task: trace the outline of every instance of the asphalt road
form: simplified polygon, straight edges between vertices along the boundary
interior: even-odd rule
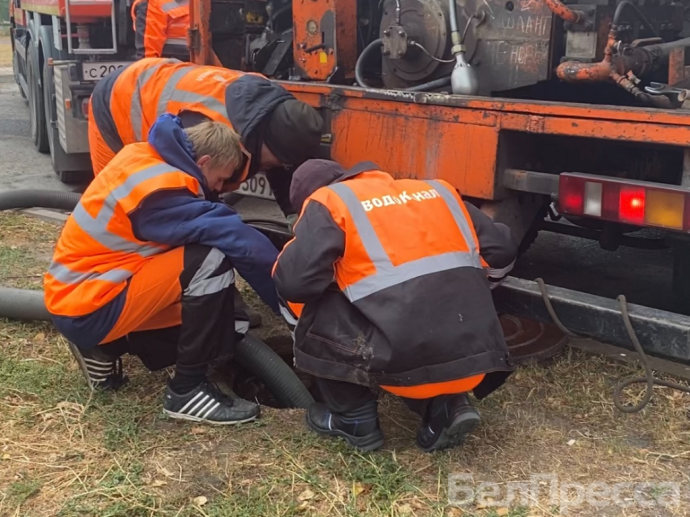
[[[542,232],[527,253],[521,257],[513,274],[520,277],[533,279],[541,276],[547,283],[613,298],[622,293],[626,295],[631,302],[667,310],[674,310],[674,303],[671,296],[671,276],[672,258],[669,250],[646,251],[622,248],[614,252],[602,251],[596,242]],[[49,156],[39,154],[32,145],[28,117],[28,107],[14,84],[0,81],[0,189],[33,188],[69,189],[58,181],[51,169]],[[236,206],[245,218],[283,218],[275,203],[246,198]]]

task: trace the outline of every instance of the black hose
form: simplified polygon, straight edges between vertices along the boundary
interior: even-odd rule
[[[380,47],[383,43],[382,39],[378,38],[365,47],[356,62],[355,69],[355,73],[356,81],[361,87],[366,88],[373,88],[367,84],[364,78],[363,73],[363,67],[366,60],[373,51],[374,50]]]
[[[619,26],[621,17],[626,8],[630,9],[634,13],[636,17],[648,31],[652,33],[656,37],[660,37],[651,24],[636,5],[629,0],[622,0],[617,6],[613,16],[612,25],[615,27]]]
[[[291,368],[267,345],[253,336],[247,334],[244,339],[235,346],[235,358],[238,363],[261,380],[285,407],[307,408],[314,403],[313,397]]]
[[[44,294],[42,290],[34,290],[0,287],[0,317],[19,320],[26,320],[51,321],[50,315],[45,306],[44,298]]]
[[[442,87],[450,84],[451,80],[450,76],[437,79],[418,85],[411,87],[405,89],[405,91],[413,92],[417,92],[429,90]]]
[[[361,87],[368,88],[373,88],[367,84],[363,76],[363,66],[367,58],[372,51],[382,45],[383,42],[381,38],[375,40],[366,47],[360,55],[356,63],[355,69],[356,81]],[[450,84],[450,77],[445,77],[415,86],[403,89],[404,91],[417,92],[441,87]]]
[[[38,207],[52,209],[57,209],[71,211],[75,208],[79,201],[81,194],[77,193],[38,189],[22,189],[18,190],[9,190],[0,192],[0,210],[17,209]]]
[[[654,385],[666,387],[685,393],[690,393],[690,387],[675,382],[662,380],[654,377],[651,367],[633,327],[629,314],[627,300],[624,295],[619,295],[618,300],[621,314],[626,332],[638,355],[638,359],[645,371],[645,375],[631,378],[621,381],[615,386],[613,396],[614,406],[623,413],[637,413],[646,407],[652,398]],[[551,302],[545,283],[540,277],[535,280],[538,285],[547,310],[554,324],[567,336],[573,338],[578,336],[564,326],[558,317]],[[634,384],[646,384],[645,395],[638,404],[631,406],[624,405],[622,401],[622,394],[624,389]]]

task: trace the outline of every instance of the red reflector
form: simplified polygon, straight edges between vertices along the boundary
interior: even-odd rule
[[[645,213],[645,189],[640,187],[626,186],[622,186],[620,190],[619,207],[619,217],[621,221],[636,224],[643,224]]]
[[[584,210],[584,180],[580,178],[565,176],[561,176],[559,183],[559,211],[563,213],[582,214]]]
[[[82,99],[81,106],[82,113],[87,119],[89,115],[89,98],[84,98],[86,99]]]

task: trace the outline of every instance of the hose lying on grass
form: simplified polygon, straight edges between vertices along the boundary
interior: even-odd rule
[[[285,407],[308,408],[314,401],[310,393],[291,368],[267,345],[258,339],[247,334],[243,340],[236,344],[235,356],[238,363],[261,380]],[[80,200],[79,193],[32,189],[0,192],[0,210],[19,209],[37,207],[72,211]],[[20,320],[51,321],[50,315],[45,306],[43,291],[0,287],[0,317]]]

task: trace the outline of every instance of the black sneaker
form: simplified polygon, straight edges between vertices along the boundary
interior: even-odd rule
[[[426,452],[431,452],[455,447],[464,443],[467,436],[477,425],[481,421],[478,413],[472,406],[467,394],[458,394],[431,402],[417,434],[417,445]]]
[[[121,387],[128,382],[128,378],[123,375],[122,361],[120,357],[113,357],[105,352],[98,346],[84,350],[80,349],[75,345],[68,341],[69,348],[78,363],[83,374],[91,390],[99,389],[116,391]]]
[[[345,413],[332,413],[325,404],[317,403],[311,405],[306,414],[307,425],[318,434],[344,438],[350,445],[363,452],[373,451],[381,447],[384,443],[384,436],[379,426],[376,403],[372,402],[359,409]]]
[[[188,393],[182,395],[175,393],[168,385],[164,398],[164,412],[172,418],[182,419],[197,422],[203,422],[218,425],[228,425],[248,422],[257,418],[260,413],[260,405],[238,398],[231,398],[226,395],[218,388],[208,382],[204,382]]]

